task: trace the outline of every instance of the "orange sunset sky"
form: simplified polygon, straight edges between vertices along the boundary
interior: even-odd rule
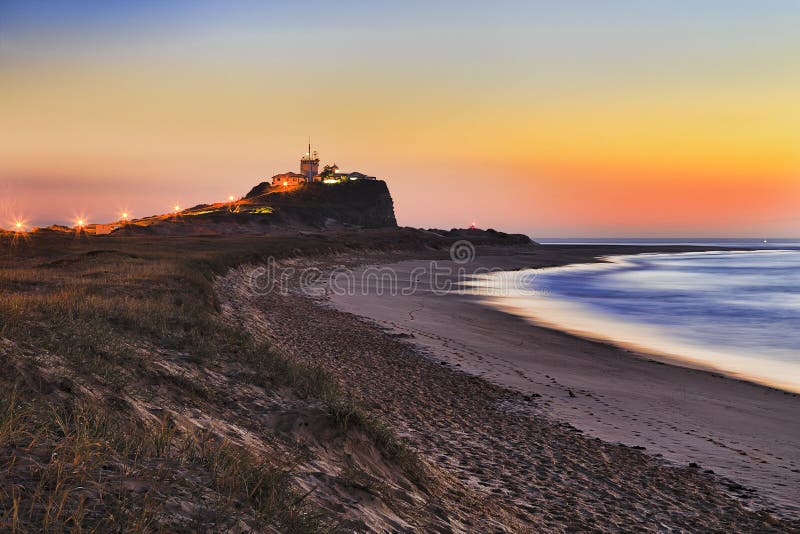
[[[123,209],[138,217],[246,193],[253,185],[283,171],[296,169],[309,135],[324,162],[387,179],[401,225],[431,227],[478,225],[537,236],[687,236],[798,237],[800,228],[800,3],[791,1],[601,2],[307,2],[21,2],[0,1],[0,227],[21,215],[32,225],[70,222],[79,214],[96,223],[116,219]]]

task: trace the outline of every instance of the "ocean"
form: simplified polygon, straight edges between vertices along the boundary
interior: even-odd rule
[[[778,238],[674,238],[540,238],[532,237],[536,241],[543,244],[573,244],[596,245],[600,244],[623,245],[655,246],[678,245],[714,246],[735,248],[800,250],[800,239]]]
[[[484,298],[488,304],[548,326],[648,352],[679,364],[713,370],[726,375],[800,393],[800,243],[795,241],[784,248],[743,252],[704,252],[653,254],[608,257],[608,263],[583,264],[554,268],[497,273],[481,276],[476,284],[486,290]]]

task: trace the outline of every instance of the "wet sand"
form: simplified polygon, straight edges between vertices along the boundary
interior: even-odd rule
[[[682,466],[698,466],[697,470],[711,470],[726,479],[731,492],[755,507],[772,509],[785,516],[800,518],[800,396],[706,372],[655,361],[651,356],[542,327],[482,304],[478,297],[454,294],[434,295],[422,270],[429,268],[429,261],[416,260],[383,265],[395,271],[402,287],[413,276],[420,276],[421,283],[412,295],[392,295],[386,278],[370,277],[362,280],[357,270],[355,290],[346,295],[328,295],[327,301],[338,310],[355,314],[414,344],[434,360],[497,384],[536,397],[540,412],[547,417],[572,424],[588,435],[609,442],[644,448],[646,452]],[[592,257],[578,247],[541,247],[538,251],[511,256],[480,255],[468,268],[485,267],[511,269],[550,266]],[[455,267],[451,262],[441,261],[437,265]],[[607,253],[625,252],[615,249]]]

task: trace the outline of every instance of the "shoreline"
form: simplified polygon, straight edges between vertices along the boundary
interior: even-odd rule
[[[594,438],[638,448],[678,465],[695,465],[757,492],[749,491],[747,498],[769,508],[775,506],[788,517],[800,517],[800,442],[800,427],[795,418],[800,401],[795,393],[723,375],[719,371],[680,366],[643,351],[620,347],[604,340],[589,339],[551,327],[532,324],[529,320],[491,307],[471,296],[455,295],[440,297],[422,291],[410,296],[376,295],[377,287],[367,287],[348,296],[331,296],[329,302],[335,309],[351,313],[411,343],[435,361],[524,394],[536,396],[543,403],[543,413],[557,421],[567,422]],[[506,270],[558,266],[543,250],[533,254],[479,257],[476,264],[498,266]],[[424,259],[381,264],[407,277],[414,268],[424,267]],[[548,248],[563,260],[562,266],[573,263],[574,246]],[[604,256],[618,255],[614,247],[582,247],[611,251]]]
[[[600,313],[591,311],[581,304],[564,298],[552,297],[536,289],[529,295],[509,293],[500,295],[494,291],[499,287],[501,292],[507,289],[508,280],[516,288],[519,283],[517,273],[550,271],[573,269],[589,270],[610,269],[625,265],[629,258],[642,256],[706,254],[710,253],[739,254],[775,252],[787,252],[782,249],[765,250],[736,250],[692,252],[647,252],[639,254],[613,255],[598,257],[598,261],[510,272],[506,271],[480,276],[478,280],[469,281],[464,284],[463,294],[470,295],[473,289],[480,294],[479,299],[487,307],[519,317],[536,326],[558,331],[580,338],[610,345],[669,365],[694,369],[792,394],[800,394],[800,384],[780,380],[777,376],[790,376],[796,368],[780,369],[784,364],[774,361],[765,362],[780,368],[772,370],[772,378],[764,374],[759,375],[747,370],[738,370],[715,364],[710,354],[717,353],[723,354],[728,364],[739,363],[739,367],[744,367],[745,355],[715,350],[707,347],[683,345],[675,338],[671,339],[658,329],[656,325],[605,317]],[[542,311],[533,312],[533,304]],[[775,372],[783,371],[786,375]]]

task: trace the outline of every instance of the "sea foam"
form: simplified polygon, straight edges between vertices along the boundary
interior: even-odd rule
[[[658,355],[680,364],[714,370],[730,376],[800,393],[800,250],[769,250],[746,252],[706,252],[605,257],[606,262],[542,269],[487,274],[477,278],[471,285],[482,289],[487,304],[545,325],[588,337],[605,340]]]

